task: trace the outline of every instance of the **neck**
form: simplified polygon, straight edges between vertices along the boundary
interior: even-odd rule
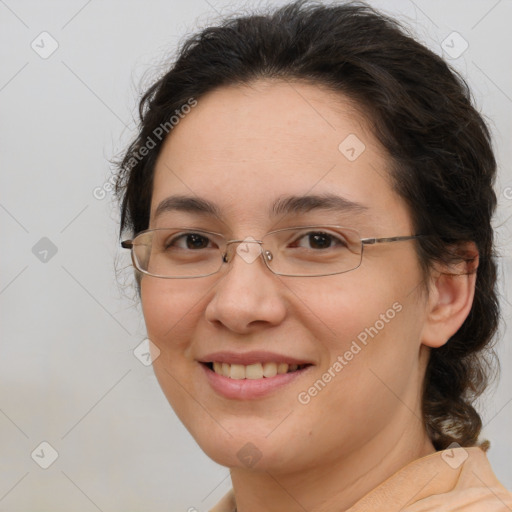
[[[398,429],[393,425],[362,446],[324,464],[320,463],[306,470],[302,468],[286,472],[274,473],[270,470],[260,472],[243,468],[235,468],[230,471],[237,505],[237,512],[280,512],[284,509],[288,512],[339,512],[347,510],[366,494],[407,464],[417,459],[435,452],[435,449],[426,434],[420,421],[415,421],[415,427],[406,430]]]

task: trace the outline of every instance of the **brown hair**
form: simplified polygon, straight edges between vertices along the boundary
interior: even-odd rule
[[[426,429],[435,447],[440,450],[455,442],[465,447],[477,444],[482,424],[473,403],[485,388],[492,369],[486,357],[499,322],[499,310],[495,286],[496,276],[491,219],[496,206],[496,197],[493,190],[496,168],[489,131],[484,121],[472,104],[466,82],[438,56],[415,40],[394,20],[359,2],[329,6],[302,0],[287,5],[270,13],[229,18],[190,37],[180,47],[177,58],[166,74],[150,87],[141,99],[139,134],[118,163],[117,194],[121,201],[121,231],[130,230],[132,235],[148,227],[155,164],[164,138],[155,137],[155,132],[189,101],[223,85],[246,84],[260,78],[299,79],[325,86],[350,98],[366,112],[373,125],[375,135],[386,149],[393,164],[391,176],[395,190],[408,203],[415,232],[430,235],[417,240],[418,256],[426,275],[436,262],[455,262],[465,258],[461,250],[465,242],[475,242],[479,253],[475,298],[470,313],[461,327],[443,347],[432,349],[424,381],[423,412]],[[140,149],[153,138],[154,148],[142,157]]]

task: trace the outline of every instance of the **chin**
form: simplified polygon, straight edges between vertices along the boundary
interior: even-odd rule
[[[262,436],[242,434],[230,436],[225,433],[215,438],[206,432],[196,433],[191,433],[205,454],[216,463],[229,468],[240,468],[263,471],[279,472],[283,470],[297,467],[298,462],[297,458],[298,446],[294,449],[291,443],[285,444],[282,439]]]

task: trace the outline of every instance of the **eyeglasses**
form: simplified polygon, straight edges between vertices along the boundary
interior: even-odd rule
[[[260,255],[269,270],[277,275],[299,277],[325,276],[346,273],[359,267],[362,261],[363,249],[365,245],[404,241],[417,238],[423,235],[400,236],[384,238],[361,238],[356,230],[340,226],[325,225],[321,226],[305,226],[285,228],[269,232],[260,241],[253,238],[227,240],[222,234],[185,227],[151,229],[140,232],[134,239],[122,241],[120,246],[131,250],[132,261],[135,268],[144,274],[160,278],[190,278],[205,277],[219,272],[223,264],[231,261],[234,256],[234,251],[248,263],[253,263]]]

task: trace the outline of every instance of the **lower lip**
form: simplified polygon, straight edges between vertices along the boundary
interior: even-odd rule
[[[284,374],[279,374],[273,377],[257,379],[233,379],[220,375],[216,373],[204,364],[200,363],[211,386],[216,392],[226,398],[243,400],[256,399],[261,398],[285,386],[301,376],[312,367],[308,366],[300,370]]]

